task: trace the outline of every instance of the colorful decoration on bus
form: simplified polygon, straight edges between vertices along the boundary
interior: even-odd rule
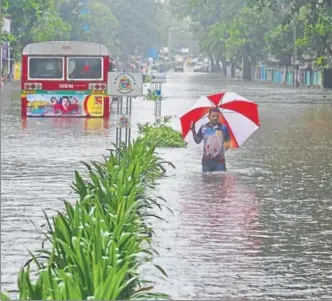
[[[62,92],[58,91],[54,92],[49,91],[39,94],[29,94],[25,95],[27,102],[27,116],[66,116],[89,117],[102,117],[104,113],[104,95],[93,95],[88,91],[80,93],[76,91],[64,91]]]

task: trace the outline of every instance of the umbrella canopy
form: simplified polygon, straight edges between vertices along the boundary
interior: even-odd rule
[[[220,111],[220,122],[228,127],[229,132],[231,139],[231,143],[230,147],[237,148],[241,146],[260,126],[257,104],[233,92],[222,92],[217,94],[206,96],[199,98],[194,107],[180,118],[182,130],[183,139],[185,139],[190,130],[192,121],[196,123],[196,132],[205,123],[209,123],[208,116],[209,110],[212,108],[218,108]]]

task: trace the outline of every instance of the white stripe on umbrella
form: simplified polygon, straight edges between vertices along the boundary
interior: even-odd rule
[[[231,129],[236,140],[239,146],[243,145],[243,144],[259,127],[251,120],[245,116],[236,112],[229,110],[225,110],[225,109],[221,111],[223,115],[228,124],[229,128]]]
[[[208,115],[207,113],[205,116],[198,121],[195,125],[196,132],[198,132],[201,126],[208,123],[209,122]]]
[[[223,96],[219,105],[223,104],[237,100],[244,101],[252,103],[252,101],[250,101],[242,96],[238,95],[237,93],[231,92],[225,92],[224,96]]]

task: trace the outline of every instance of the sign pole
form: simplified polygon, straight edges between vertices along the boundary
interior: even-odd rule
[[[132,108],[132,97],[126,97],[127,102],[126,103],[126,114],[127,116],[131,116]],[[130,127],[126,127],[125,132],[125,143],[127,147],[130,145],[131,139],[131,127],[129,126]]]
[[[119,98],[117,106],[117,112],[118,118],[116,132],[116,146],[119,147],[123,144],[127,147],[130,145],[131,137],[131,132],[130,123],[132,107],[132,97],[123,96]]]
[[[161,94],[162,84],[160,83],[154,83],[154,90],[155,94],[159,97],[155,100],[154,111],[155,115],[156,123],[160,123],[161,119],[161,104],[162,98]]]
[[[159,120],[161,120],[161,111],[162,97],[161,93],[162,89],[162,85],[160,82],[159,84],[160,97],[159,104],[159,113],[158,111],[159,116]]]
[[[154,92],[158,97],[157,101],[156,99],[155,102],[154,111],[156,122],[156,123],[160,123],[161,119],[161,108],[162,98],[163,98],[161,94],[162,94],[162,83],[165,83],[166,81],[166,74],[164,73],[154,73],[152,76],[152,84],[151,86]]]
[[[154,113],[155,119],[157,122],[158,109],[157,104],[158,100],[155,100],[154,107]],[[152,89],[153,93],[155,93],[154,84],[153,85],[153,91]]]
[[[131,144],[131,125],[132,103],[132,97],[143,96],[143,78],[142,73],[114,72],[108,72],[108,95],[118,97],[117,109],[116,111],[117,115],[116,136],[116,146],[117,148],[123,145],[127,147]]]
[[[117,148],[120,147],[121,143],[121,128],[118,123],[116,129],[116,146]],[[117,115],[119,116],[121,114],[122,108],[123,97],[119,97],[117,104]]]

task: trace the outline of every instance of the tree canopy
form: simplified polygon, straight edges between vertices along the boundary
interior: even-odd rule
[[[289,66],[295,62],[296,58],[300,60],[313,60],[317,66],[324,66],[332,55],[332,0],[206,0],[171,0],[174,12],[179,18],[188,17],[192,20],[192,27],[196,37],[199,41],[201,49],[209,57],[215,70],[217,70],[219,61],[238,65],[243,64],[244,78],[250,80],[253,66],[258,62],[277,61],[282,65]]]
[[[12,45],[18,56],[25,44],[33,42],[52,40],[81,40],[101,43],[108,47],[114,56],[120,55],[124,57],[130,54],[148,55],[148,50],[153,47],[158,48],[166,44],[168,28],[173,25],[181,23],[177,18],[171,16],[165,5],[154,0],[119,0],[115,1],[103,0],[2,0],[2,17],[9,17],[12,21],[12,36],[2,35],[2,40],[11,39]]]

